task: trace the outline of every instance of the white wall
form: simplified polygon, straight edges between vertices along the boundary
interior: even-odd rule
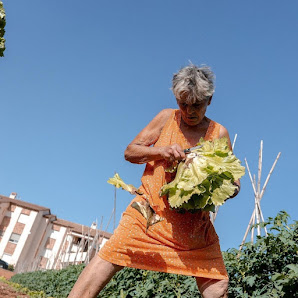
[[[25,226],[15,250],[12,256],[12,261],[11,259],[12,264],[16,264],[22,252],[23,253],[25,254],[26,252],[27,251],[23,250],[29,235],[31,234],[31,228],[38,214],[36,211],[31,210],[29,217],[28,215],[28,220]],[[16,212],[17,208],[19,208],[20,207],[16,207],[14,214]]]
[[[5,231],[0,244],[0,258],[4,257],[3,256],[4,251],[12,233],[16,224],[21,213],[22,209],[21,207],[16,207],[14,213],[13,211],[12,216],[10,222]],[[10,261],[10,263],[15,265],[13,256]],[[23,244],[24,243],[20,244],[23,245]]]
[[[52,230],[52,232],[49,237],[55,239],[56,239],[55,243],[51,251],[51,255],[50,256],[46,256],[47,252],[46,251],[44,252],[45,256],[49,258],[46,268],[48,269],[52,269],[56,264],[55,264],[57,257],[59,254],[62,247],[65,234],[67,232],[67,228],[61,226],[59,232],[57,231]]]

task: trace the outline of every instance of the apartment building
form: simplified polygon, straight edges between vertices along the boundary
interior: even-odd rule
[[[14,265],[16,273],[38,270],[53,269],[61,269],[71,264],[88,263],[90,259],[94,256],[106,241],[110,238],[112,234],[98,230],[95,223],[89,227],[61,219],[52,214],[49,208],[16,199],[17,193],[13,193],[8,197],[0,195],[0,258],[10,264]]]

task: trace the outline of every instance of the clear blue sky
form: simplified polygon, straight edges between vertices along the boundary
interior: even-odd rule
[[[293,219],[297,219],[297,191],[298,145],[297,120],[298,36],[297,1],[169,1],[77,1],[3,0],[7,17],[5,58],[0,59],[1,152],[0,159],[0,194],[7,195],[16,191],[22,200],[49,207],[58,217],[90,226],[93,221],[104,216],[104,228],[113,208],[114,188],[105,182],[117,171],[126,182],[139,186],[144,166],[130,164],[124,160],[123,153],[129,142],[161,109],[177,107],[170,89],[172,74],[190,61],[196,64],[209,64],[216,74],[216,91],[206,116],[222,124],[229,130],[231,138],[238,132],[235,153],[243,162],[246,156],[252,172],[257,174],[257,162],[260,139],[264,140],[263,172],[262,179],[263,184],[278,151],[282,153],[261,203],[264,217],[275,216],[279,210],[286,210]],[[224,204],[215,223],[223,251],[240,244],[254,207],[253,191],[247,174],[242,180],[242,190],[238,197]],[[117,207],[117,223],[132,197],[119,189]]]

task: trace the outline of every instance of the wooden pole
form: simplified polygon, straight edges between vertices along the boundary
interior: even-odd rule
[[[114,190],[114,214],[113,227],[113,231],[115,230],[116,226],[116,205],[117,189],[115,185]]]
[[[251,243],[253,243],[254,239],[254,232],[255,218],[256,218],[255,213],[254,213],[252,225],[250,226],[252,226],[251,231]]]
[[[232,146],[232,150],[234,150],[235,143],[237,138],[237,134],[235,134]]]
[[[254,236],[254,231],[255,227],[254,229],[255,221],[255,217],[256,217],[254,213],[253,219],[251,231],[251,241],[253,244]],[[253,183],[255,186],[256,188],[256,178],[254,174],[253,176]]]
[[[258,172],[258,178],[257,193],[260,194],[260,188],[261,180],[262,166],[263,146],[263,140],[261,140],[259,153],[259,157]]]
[[[255,196],[257,196],[257,191],[254,184],[253,179],[251,174],[250,169],[248,165],[247,159],[245,157],[244,161],[245,159],[246,166],[249,174],[250,180],[251,181],[254,193]]]
[[[269,173],[267,177],[261,192],[260,197],[259,199],[261,200],[264,194],[264,192],[267,186],[269,180],[274,169],[279,158],[280,158],[281,152],[279,152],[275,160]]]
[[[97,254],[99,250],[99,244],[100,246],[99,241],[100,238],[98,234],[96,245],[96,254]],[[100,226],[99,230],[102,232],[103,217],[102,215],[101,220]]]
[[[250,228],[252,223],[255,211],[256,210],[254,210],[251,217],[248,225],[244,236],[241,244],[239,250],[241,250],[244,244],[248,234]]]

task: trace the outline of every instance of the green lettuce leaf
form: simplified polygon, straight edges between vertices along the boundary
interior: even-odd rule
[[[121,188],[120,187],[124,190],[125,190],[132,194],[143,194],[137,188],[130,184],[126,184],[120,177],[118,173],[116,173],[113,178],[111,178],[107,181],[108,183],[113,185],[117,188]]]
[[[233,195],[237,186],[233,185],[234,181],[242,177],[245,173],[245,169],[241,164],[240,160],[230,151],[227,138],[222,138],[211,141],[205,141],[201,139],[199,144],[203,146],[187,155],[186,160],[179,163],[175,179],[161,188],[160,195],[167,195],[169,203],[172,208],[188,210],[201,210],[210,211],[215,210],[215,206],[219,206],[223,204],[225,200]]]

